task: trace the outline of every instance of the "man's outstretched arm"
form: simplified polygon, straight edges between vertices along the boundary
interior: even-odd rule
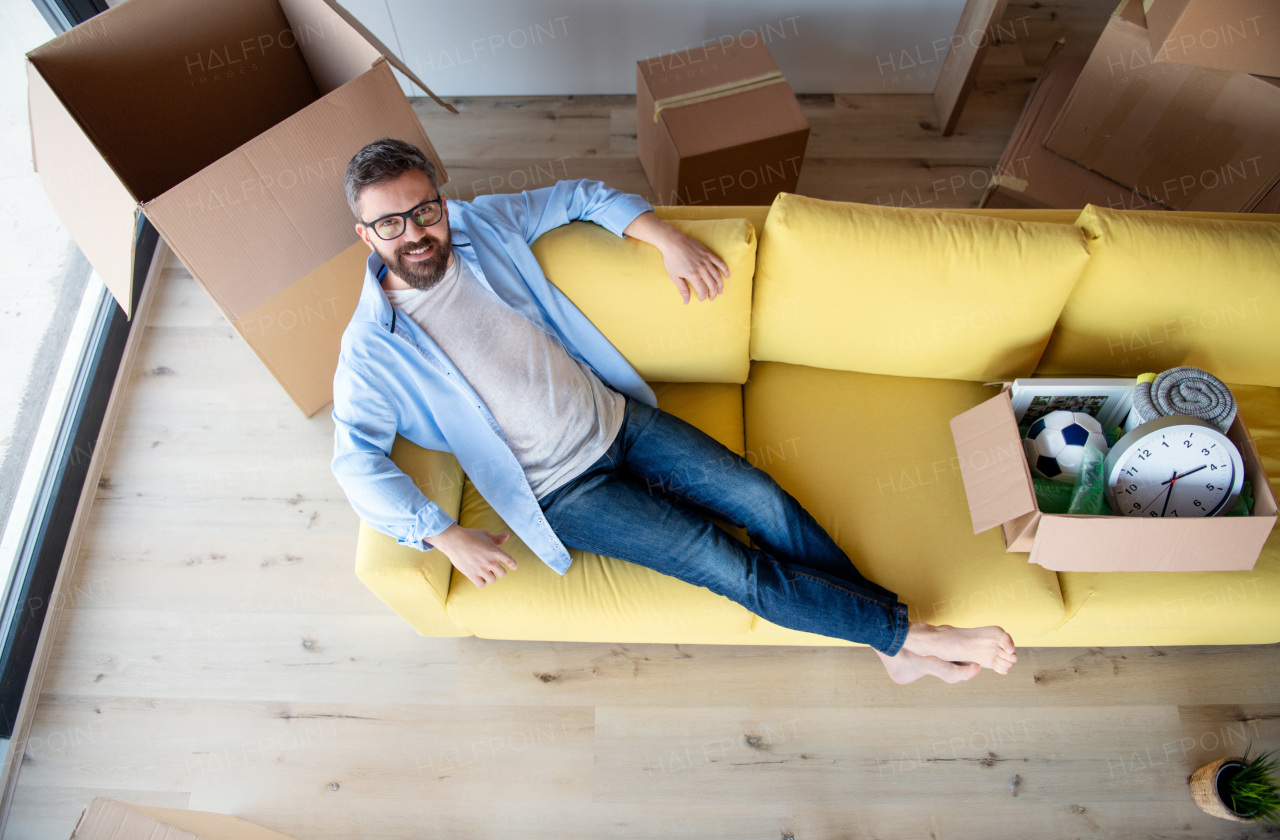
[[[728,265],[700,243],[687,237],[655,216],[650,205],[640,196],[621,192],[595,180],[564,180],[552,186],[513,194],[479,196],[473,202],[476,207],[505,218],[519,226],[529,244],[548,231],[574,220],[592,221],[616,234],[630,236],[653,245],[661,251],[670,278],[687,304],[691,298],[691,290],[701,300],[712,299],[723,290],[723,280],[728,277]]]
[[[623,231],[626,235],[651,244],[661,252],[667,272],[686,305],[691,299],[691,289],[699,300],[713,299],[723,291],[724,280],[729,276],[728,266],[721,258],[702,245],[656,217],[652,212],[644,212],[635,218]]]

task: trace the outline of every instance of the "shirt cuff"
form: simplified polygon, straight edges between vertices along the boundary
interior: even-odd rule
[[[649,203],[639,196],[630,194],[626,194],[611,204],[598,222],[604,227],[619,236],[625,236],[623,231],[640,215],[653,209]]]
[[[431,538],[438,535],[456,523],[450,516],[437,508],[433,511],[431,506],[426,506],[420,511],[419,518],[408,536],[397,540],[399,544],[425,552],[433,550],[435,546],[430,542]]]

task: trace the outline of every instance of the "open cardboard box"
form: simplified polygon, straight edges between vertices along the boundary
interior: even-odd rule
[[[139,212],[144,214],[307,416],[329,403],[341,335],[357,303],[368,249],[357,237],[343,191],[343,170],[355,151],[379,137],[394,136],[419,146],[432,158],[444,182],[446,173],[392,71],[393,65],[434,97],[408,68],[332,0],[220,0],[206,3],[175,0],[127,0],[28,53],[29,105],[35,167],[61,220],[127,314],[133,301],[133,247]]]
[[[975,534],[1001,525],[1008,552],[1030,552],[1029,561],[1055,571],[1089,572],[1108,571],[1215,571],[1252,569],[1277,519],[1277,505],[1253,442],[1239,413],[1227,434],[1240,451],[1255,499],[1252,516],[1188,519],[1044,514],[1038,508],[1009,393],[1010,383],[1005,383],[1000,394],[950,420]]]
[[[1177,56],[1163,60],[1152,50],[1141,1],[1125,0],[1112,15],[1044,142],[1046,148],[1174,209],[1248,213],[1280,179],[1280,80],[1177,63]]]
[[[86,808],[71,835],[71,840],[293,840],[286,835],[255,825],[237,817],[211,813],[135,805],[96,796]]]
[[[1133,190],[1046,149],[1043,144],[1088,57],[1088,53],[1073,44],[1054,43],[982,199],[982,206],[996,208],[1046,208],[1077,209],[1089,205],[1128,209],[1161,210],[1168,208]]]

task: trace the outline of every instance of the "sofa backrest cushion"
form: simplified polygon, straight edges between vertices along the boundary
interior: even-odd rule
[[[713,300],[699,301],[694,295],[686,306],[665,270],[659,250],[631,237],[621,238],[590,222],[573,222],[544,234],[531,247],[546,275],[620,351],[643,378],[649,381],[745,383],[748,375],[752,288],[756,256],[755,228],[743,218],[708,220],[674,220],[669,223],[722,257],[731,273],[722,293]]]
[[[1089,257],[1082,231],[1070,225],[1014,221],[977,215],[832,202],[781,193],[773,205],[762,232],[757,268],[751,358],[878,374],[984,381],[1029,376],[1034,370],[1063,305]]]
[[[1210,220],[1163,212],[1118,211],[1089,205],[1076,221],[1088,238],[1092,258],[1067,303],[1039,367],[1040,374],[1134,375],[1188,364],[1202,368],[1229,383],[1280,386],[1280,232],[1280,222]]]

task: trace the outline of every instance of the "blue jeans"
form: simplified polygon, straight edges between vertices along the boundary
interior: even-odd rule
[[[623,425],[607,451],[583,472],[538,500],[550,524],[564,545],[632,562],[719,593],[768,621],[789,628],[862,643],[891,656],[899,652],[908,631],[907,609],[891,591],[867,580],[815,520],[767,474],[698,429],[672,415],[627,397]],[[745,529],[757,548],[749,547],[707,519],[708,514]]]

